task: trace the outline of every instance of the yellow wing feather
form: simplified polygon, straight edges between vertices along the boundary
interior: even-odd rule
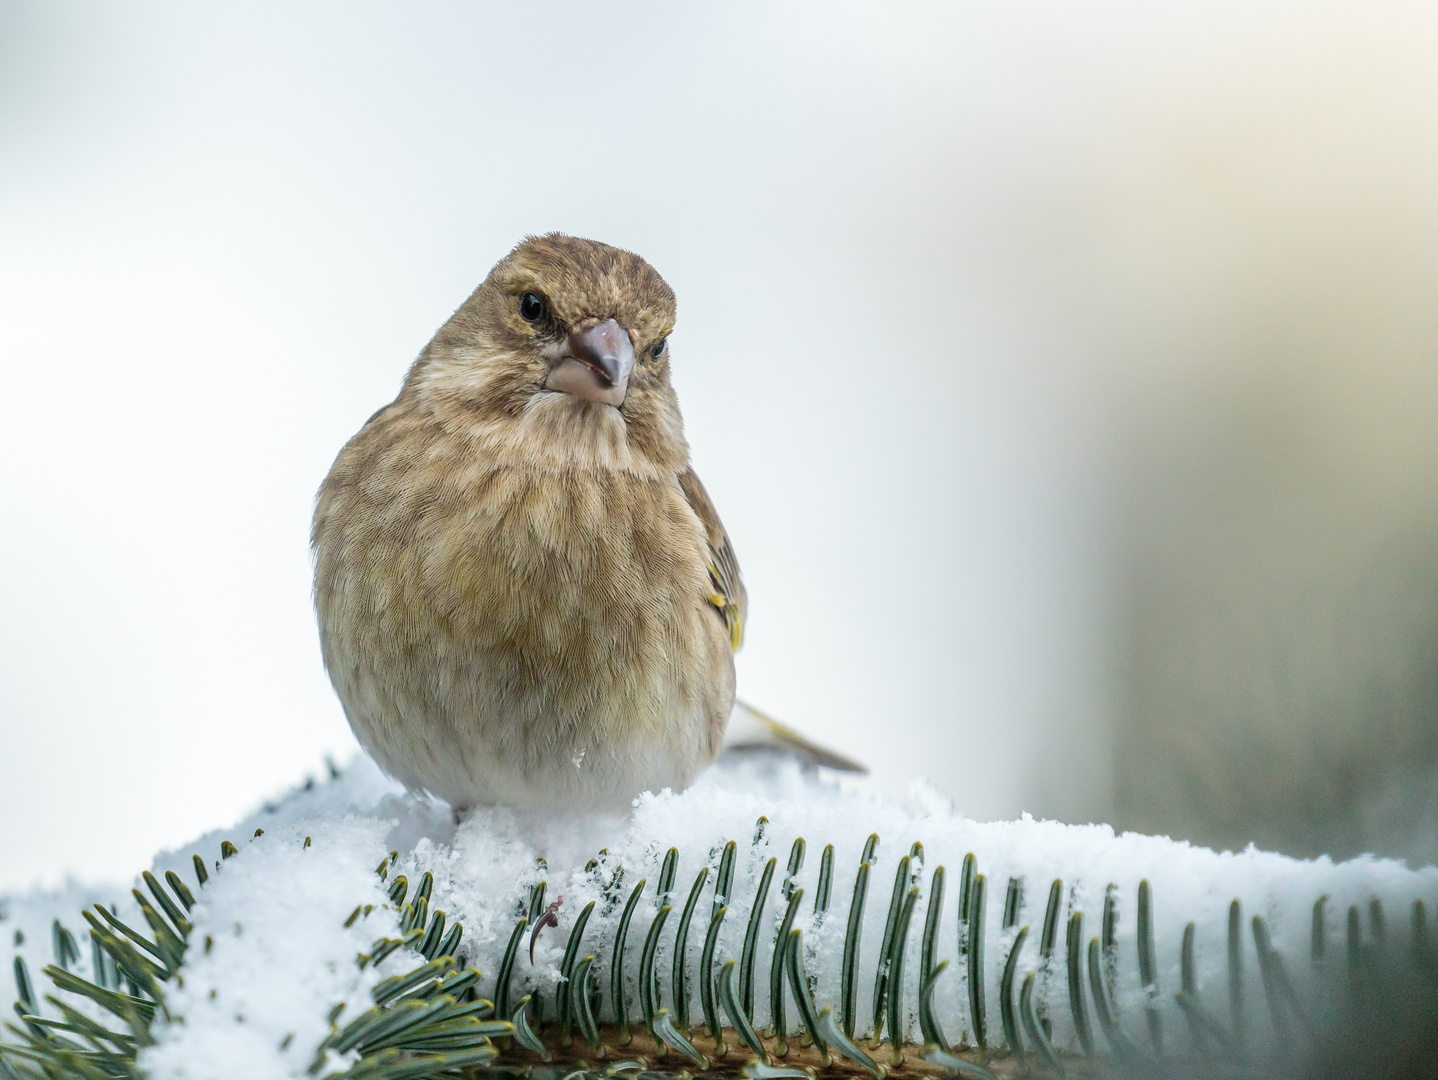
[[[707,545],[707,565],[712,589],[707,599],[724,621],[733,650],[737,651],[742,643],[747,605],[747,597],[738,563],[728,536],[708,494],[693,469],[686,469],[677,476],[681,489],[705,530]]]

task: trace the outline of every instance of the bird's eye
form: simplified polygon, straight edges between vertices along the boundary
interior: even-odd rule
[[[525,291],[519,299],[519,313],[524,320],[531,323],[537,322],[544,314],[545,307],[543,299],[536,293],[531,291]]]
[[[652,353],[652,357],[657,360],[664,351],[667,343],[667,337],[658,340],[653,347]]]

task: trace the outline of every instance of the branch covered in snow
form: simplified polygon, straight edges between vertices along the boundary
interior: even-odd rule
[[[543,1057],[617,1053],[622,1042],[701,1067],[720,1052],[822,1065],[838,1056],[876,1072],[901,1065],[961,1070],[1036,1054],[1059,1069],[1069,1055],[1110,1054],[1137,1062],[1289,1060],[1319,1051],[1336,1021],[1377,1031],[1371,1000],[1434,980],[1428,909],[1438,892],[1438,872],[1375,859],[1299,861],[1263,852],[1219,853],[1162,838],[1030,820],[980,824],[936,807],[912,809],[777,763],[722,764],[687,792],[642,796],[628,818],[536,819],[501,809],[474,810],[456,824],[448,808],[405,794],[361,760],[336,779],[298,791],[235,828],[160,857],[126,904],[79,888],[9,900],[4,921],[16,944],[21,1039],[3,1060],[21,1076],[47,1051],[128,1057],[136,1076],[437,1076],[466,1064],[532,1065]],[[127,1008],[149,1010],[140,1031],[106,1042],[78,1020],[111,1025]],[[43,1002],[35,984],[48,964],[68,997],[73,1016]],[[220,841],[256,834],[219,861]],[[1432,1021],[1423,1013],[1398,1018],[1410,1026]]]

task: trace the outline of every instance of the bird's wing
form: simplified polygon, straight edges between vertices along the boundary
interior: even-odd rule
[[[694,471],[688,467],[677,476],[681,490],[705,529],[707,544],[707,557],[711,588],[708,600],[724,620],[729,633],[732,649],[737,651],[742,642],[747,606],[747,595],[734,551],[723,525],[704,487]]]
[[[806,737],[742,701],[736,699],[726,732],[724,747],[725,752],[768,751],[789,755],[808,765],[818,765],[837,770],[863,774],[869,772],[866,766],[810,741]]]

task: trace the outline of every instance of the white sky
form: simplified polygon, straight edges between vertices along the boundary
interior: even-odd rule
[[[1113,589],[1107,413],[1115,390],[1087,302],[1128,235],[1112,235],[1167,118],[1243,114],[1246,88],[1283,98],[1273,58],[1341,55],[1354,37],[1358,9],[1295,6],[836,5],[310,5],[54,4],[0,6],[0,566],[0,889],[75,874],[126,877],[155,850],[226,821],[355,747],[321,666],[310,605],[307,530],[313,494],[339,447],[397,388],[409,360],[519,236],[555,228],[632,248],[651,260],[680,296],[674,367],[695,461],[733,536],[751,594],[751,624],[739,671],[741,695],[872,766],[890,790],[922,774],[973,815],[1101,818],[1109,811],[1109,626]],[[1388,48],[1433,41],[1432,27],[1396,10],[1361,22]],[[1326,68],[1288,64],[1316,85]]]

